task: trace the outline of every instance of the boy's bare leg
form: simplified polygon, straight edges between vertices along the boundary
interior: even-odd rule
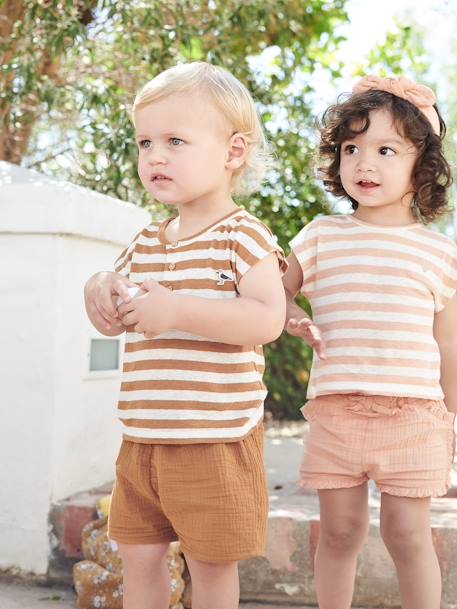
[[[315,560],[315,580],[319,609],[350,609],[353,594],[357,557],[367,535],[369,522],[367,483],[355,487],[338,489],[319,490],[320,512],[320,523],[318,543]]]
[[[188,566],[192,583],[192,609],[237,609],[239,605],[239,587],[238,562],[220,564],[210,563],[205,563],[194,559],[186,554],[186,562]]]
[[[123,609],[168,609],[171,595],[169,570],[165,559],[169,543],[144,545],[130,544],[119,544],[119,550],[123,563],[124,572],[123,579]]]
[[[388,550],[395,564],[397,570],[403,609],[439,609],[441,596],[441,575],[438,561],[432,539],[430,521],[430,498],[421,498],[399,497],[382,492],[381,499],[381,534]]]

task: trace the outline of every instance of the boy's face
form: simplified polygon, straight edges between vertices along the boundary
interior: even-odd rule
[[[413,196],[412,174],[417,157],[417,151],[412,143],[399,134],[393,123],[390,113],[383,109],[370,112],[370,125],[367,131],[348,141],[342,142],[341,147],[340,176],[343,187],[348,194],[358,202],[360,210],[364,208],[384,208],[384,211],[396,212],[401,208],[409,209]]]
[[[194,93],[178,93],[167,96],[138,109],[135,115],[137,144],[139,148],[138,173],[145,188],[154,198],[162,203],[176,205],[199,203],[215,205],[222,197],[226,199],[230,194],[230,183],[232,172],[227,166],[230,155],[231,126],[221,112],[199,92]]]

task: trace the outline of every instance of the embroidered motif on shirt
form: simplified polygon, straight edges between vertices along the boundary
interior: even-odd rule
[[[225,271],[218,270],[217,272],[216,270],[216,275],[218,280],[216,285],[223,285],[228,281],[233,281],[233,278],[228,275]]]

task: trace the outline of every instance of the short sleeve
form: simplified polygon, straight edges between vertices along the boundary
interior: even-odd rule
[[[138,240],[142,233],[143,232],[139,232],[135,237],[128,247],[125,248],[114,262],[114,271],[128,278],[129,278],[131,270],[131,264],[136,245]]]
[[[457,245],[452,241],[447,248],[438,272],[435,275],[434,279],[435,279],[433,288],[435,304],[435,312],[439,312],[444,309],[451,298],[455,295],[457,288]]]
[[[318,226],[317,221],[313,221],[304,227],[290,242],[290,246],[299,263],[302,270],[303,280],[301,291],[305,296],[313,291],[315,282],[318,238]]]
[[[243,219],[232,234],[233,243],[232,248],[234,256],[234,262],[237,286],[239,284],[243,276],[258,262],[270,254],[275,253],[277,257],[280,271],[284,275],[288,265],[286,261],[284,252],[278,244],[276,238],[265,224],[253,218],[248,218]]]

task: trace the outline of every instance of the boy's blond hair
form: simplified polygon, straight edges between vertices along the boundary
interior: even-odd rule
[[[175,93],[202,91],[209,93],[213,102],[231,124],[234,133],[239,132],[245,136],[248,144],[248,153],[245,163],[233,173],[231,186],[233,194],[248,194],[258,188],[267,169],[270,165],[271,158],[267,141],[252,97],[246,87],[228,71],[220,67],[204,62],[192,62],[175,66],[160,73],[140,90],[135,99],[132,112],[134,123],[136,110],[162,98]]]

